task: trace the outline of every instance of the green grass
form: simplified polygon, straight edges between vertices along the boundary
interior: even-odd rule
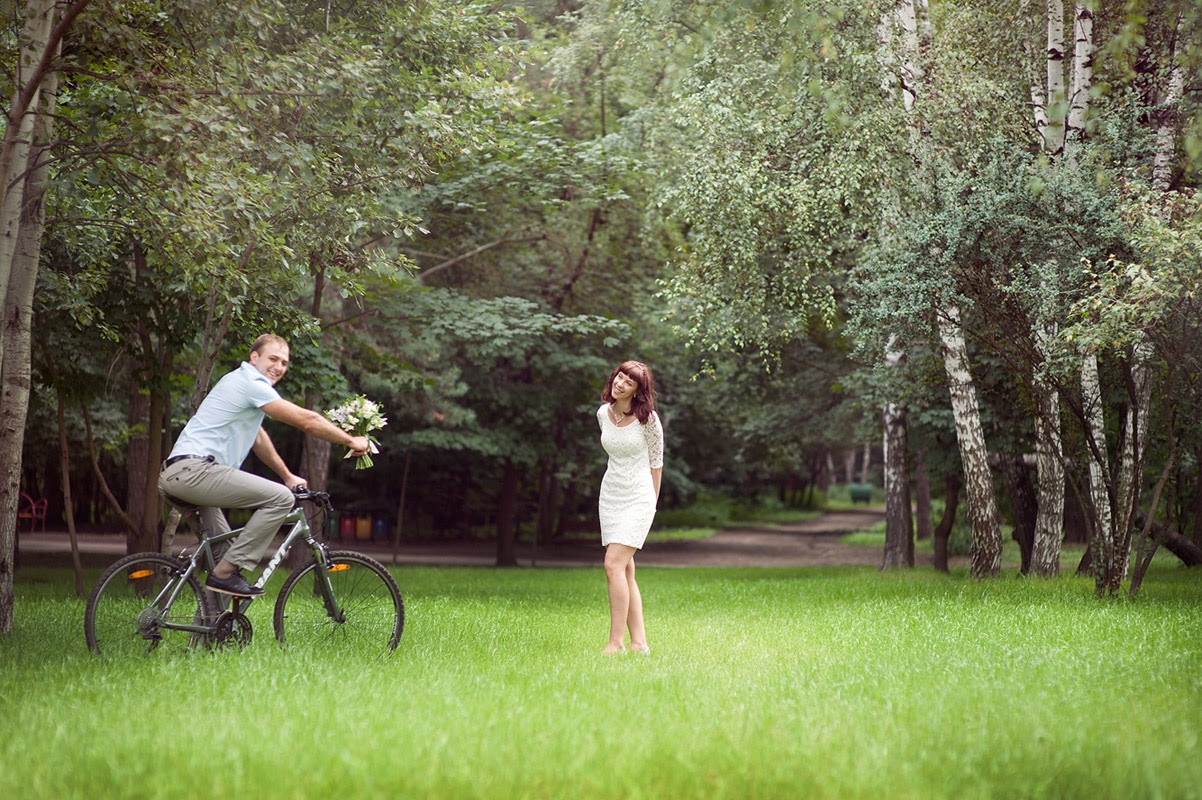
[[[271,638],[269,601],[251,607],[256,639],[244,650],[107,664],[89,656],[82,642],[82,602],[71,596],[69,571],[28,569],[18,574],[17,629],[0,646],[0,797],[498,798],[1185,798],[1202,796],[1202,762],[1197,758],[1202,716],[1202,583],[1197,572],[1155,565],[1138,600],[1097,600],[1089,579],[971,581],[961,569],[946,577],[927,570],[886,573],[865,569],[641,569],[652,656],[600,657],[607,617],[601,569],[397,568],[409,611],[399,651],[386,661],[347,651],[310,656],[281,651]]]

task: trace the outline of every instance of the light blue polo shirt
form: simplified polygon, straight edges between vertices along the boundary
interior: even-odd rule
[[[261,407],[281,397],[268,379],[248,362],[243,362],[240,367],[222,377],[204,399],[194,416],[188,422],[175,443],[170,456],[185,455],[213,456],[219,464],[236,468],[240,468],[253,446],[264,416]]]

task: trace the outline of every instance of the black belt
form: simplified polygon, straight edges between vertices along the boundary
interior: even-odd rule
[[[182,454],[180,455],[172,456],[163,462],[163,469],[165,469],[173,464],[186,459],[199,459],[206,462],[212,463],[216,460],[214,456],[210,455],[205,456],[188,454]]]

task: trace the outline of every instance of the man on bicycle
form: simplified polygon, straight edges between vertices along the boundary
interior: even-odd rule
[[[272,334],[259,335],[251,348],[249,360],[217,382],[182,431],[162,469],[158,485],[161,492],[200,507],[206,526],[215,534],[231,530],[223,508],[256,508],[241,534],[232,543],[205,583],[206,590],[238,596],[263,595],[263,589],[251,586],[241,574],[241,569],[255,569],[294,503],[292,490],[307,482],[290,471],[261,425],[264,414],[326,441],[348,447],[354,456],[364,455],[370,446],[367,436],[352,436],[318,414],[281,398],[274,386],[284,375],[289,364],[289,346],[283,338]],[[250,450],[283,480],[283,485],[240,469]]]

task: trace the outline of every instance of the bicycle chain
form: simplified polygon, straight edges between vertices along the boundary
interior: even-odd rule
[[[253,633],[251,622],[246,616],[240,613],[231,611],[225,611],[219,615],[215,623],[212,638],[214,648],[222,648],[235,644],[239,649],[244,648],[250,643]]]

